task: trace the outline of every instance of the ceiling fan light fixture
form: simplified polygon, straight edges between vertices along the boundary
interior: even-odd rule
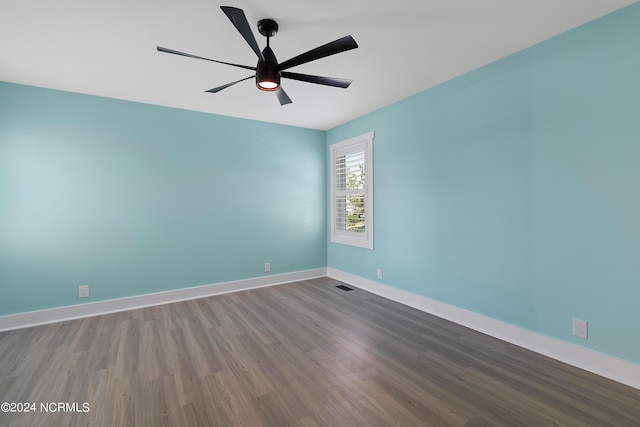
[[[276,76],[262,76],[262,78],[257,74],[256,79],[257,86],[260,90],[267,91],[274,91],[278,89],[280,85],[280,81],[279,77],[276,72]]]
[[[276,82],[262,81],[264,82],[259,82],[258,86],[260,90],[269,91],[276,90],[279,86]]]

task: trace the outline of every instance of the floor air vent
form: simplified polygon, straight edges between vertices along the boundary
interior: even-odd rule
[[[352,288],[350,288],[344,285],[337,285],[336,287],[340,289],[346,291],[350,291],[354,289]]]

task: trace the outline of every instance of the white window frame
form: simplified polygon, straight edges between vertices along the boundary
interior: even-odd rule
[[[374,175],[373,168],[373,142],[374,132],[370,132],[365,134],[330,145],[330,175],[331,179],[330,184],[330,190],[331,242],[359,247],[369,249],[373,249],[373,179]],[[365,187],[363,191],[365,195],[365,232],[355,232],[336,229],[336,159],[341,155],[364,151],[365,177]]]

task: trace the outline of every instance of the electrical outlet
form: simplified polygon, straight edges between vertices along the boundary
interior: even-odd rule
[[[574,317],[573,322],[573,335],[582,338],[587,339],[588,337],[588,322],[583,320],[575,319]]]
[[[383,278],[383,273],[381,268],[378,268],[377,271],[377,278],[380,280],[384,279]]]
[[[89,297],[89,286],[87,285],[80,285],[78,289],[78,297],[81,298],[85,298]]]
[[[264,271],[266,272],[270,272],[271,270],[271,266],[270,262],[268,262],[264,264]]]

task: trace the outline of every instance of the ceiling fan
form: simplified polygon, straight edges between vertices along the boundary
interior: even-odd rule
[[[202,57],[158,46],[157,51],[210,61],[255,71],[256,84],[259,90],[275,92],[281,106],[292,102],[280,84],[280,79],[285,78],[341,88],[347,88],[353,80],[304,74],[285,71],[290,68],[359,47],[354,39],[349,35],[301,54],[281,63],[278,62],[269,44],[270,38],[276,35],[279,26],[273,19],[263,19],[258,22],[258,31],[267,38],[266,46],[261,52],[242,9],[226,6],[221,6],[222,10],[247,42],[258,58],[258,62],[255,67],[231,63]],[[205,91],[212,93],[216,93],[231,86],[254,77],[253,75]]]

